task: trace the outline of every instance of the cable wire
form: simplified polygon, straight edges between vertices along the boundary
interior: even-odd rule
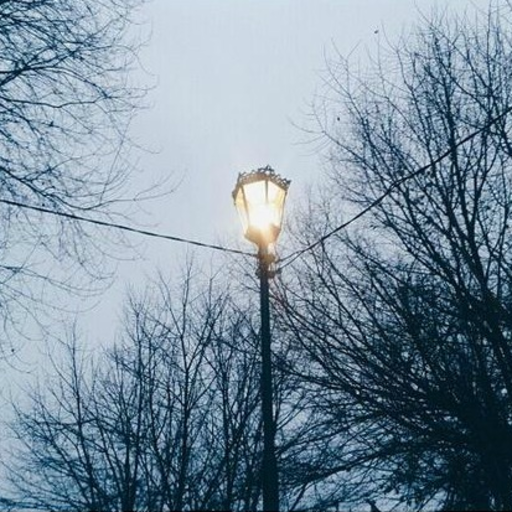
[[[314,249],[340,231],[346,228],[377,206],[397,188],[405,182],[426,171],[449,156],[452,151],[469,141],[493,125],[512,111],[512,107],[509,107],[500,115],[492,119],[480,128],[459,141],[434,160],[394,182],[378,197],[367,206],[347,221],[338,226],[304,248],[291,253],[279,260],[281,270],[291,264],[305,253]],[[67,212],[61,212],[43,207],[6,199],[0,199],[0,203],[21,208],[70,219],[105,227],[112,228],[145,236],[167,240],[219,251],[256,258],[255,254],[214,244],[210,244],[191,239],[140,229],[125,225],[90,218]]]
[[[340,231],[346,228],[377,206],[397,188],[405,182],[421,174],[442,161],[450,155],[457,148],[471,140],[484,131],[489,128],[512,111],[512,107],[509,107],[498,116],[492,119],[480,128],[459,141],[435,159],[425,165],[405,176],[395,181],[378,197],[367,206],[351,218],[327,233],[314,242],[304,248],[291,253],[280,259],[280,270],[290,265],[305,253],[314,249],[325,242],[328,239]]]
[[[0,203],[21,208],[61,217],[110,228],[117,229],[145,236],[162,239],[215,250],[233,254],[256,257],[255,254],[236,249],[229,248],[214,244],[210,244],[190,239],[183,238],[171,235],[149,231],[132,227],[125,225],[85,217],[71,213],[61,212],[38,206],[28,204],[6,199],[0,199]]]

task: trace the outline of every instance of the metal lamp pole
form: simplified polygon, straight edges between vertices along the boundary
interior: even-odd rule
[[[262,369],[261,382],[263,433],[264,446],[263,453],[263,461],[261,471],[261,476],[263,495],[263,504],[265,512],[279,511],[278,475],[275,448],[275,422],[273,412],[273,388],[272,377],[271,354],[270,316],[269,297],[270,257],[267,246],[260,245],[258,255],[260,290],[261,338]]]

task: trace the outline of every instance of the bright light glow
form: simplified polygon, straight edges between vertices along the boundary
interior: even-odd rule
[[[271,183],[265,181],[249,183],[243,187],[247,206],[248,220],[249,227],[264,232],[268,231],[272,225],[278,226],[279,222],[279,217],[276,211],[275,205],[270,196],[276,196],[273,191],[276,187]]]
[[[254,205],[252,206],[249,214],[250,218],[249,225],[262,231],[267,231],[272,225],[277,226],[275,208],[271,205],[262,204],[260,205]]]

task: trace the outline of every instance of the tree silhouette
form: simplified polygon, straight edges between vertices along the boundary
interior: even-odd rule
[[[126,129],[143,91],[130,85],[129,74],[135,63],[137,43],[128,33],[131,12],[141,2],[137,0],[89,0],[81,1],[49,0],[7,0],[0,2],[0,164],[1,200],[13,201],[67,213],[94,214],[99,217],[113,214],[116,200],[123,199],[123,190],[131,169],[122,145],[127,146]],[[0,202],[2,233],[0,244],[1,317],[6,339],[14,339],[26,331],[31,318],[42,319],[37,313],[43,305],[51,305],[46,289],[91,292],[98,277],[105,277],[101,259],[108,247],[107,239],[91,238],[91,230],[77,222],[22,209]]]
[[[282,290],[282,304],[292,342],[299,345],[303,364],[290,369],[314,386],[316,403],[321,403],[337,450],[327,465],[335,472],[350,469],[369,498],[383,498],[403,506],[509,510],[512,506],[512,409],[511,232],[512,180],[510,128],[511,88],[511,31],[505,13],[510,14],[510,6],[501,6],[472,22],[465,18],[432,17],[379,58],[372,70],[354,76],[347,61],[331,67],[329,102],[317,110],[317,119],[330,147],[330,195],[311,209],[306,224],[329,232],[342,204],[365,208],[400,180],[450,150],[446,158],[400,184],[349,231],[340,231],[295,264],[296,274]],[[477,130],[479,134],[461,146],[457,143]]]
[[[161,284],[144,298],[130,300],[126,313],[125,334],[122,341],[96,361],[87,356],[74,337],[66,344],[66,360],[57,362],[47,377],[53,384],[39,386],[32,395],[30,407],[18,407],[13,430],[17,439],[9,472],[11,502],[17,507],[77,510],[254,510],[259,499],[260,423],[258,364],[250,319],[211,283],[201,286],[190,267],[178,286]]]

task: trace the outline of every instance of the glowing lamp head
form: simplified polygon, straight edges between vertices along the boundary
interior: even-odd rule
[[[244,235],[247,239],[259,246],[266,246],[276,241],[281,229],[284,210],[284,205],[290,181],[278,176],[271,167],[267,166],[247,173],[240,174],[232,195],[243,225]]]

